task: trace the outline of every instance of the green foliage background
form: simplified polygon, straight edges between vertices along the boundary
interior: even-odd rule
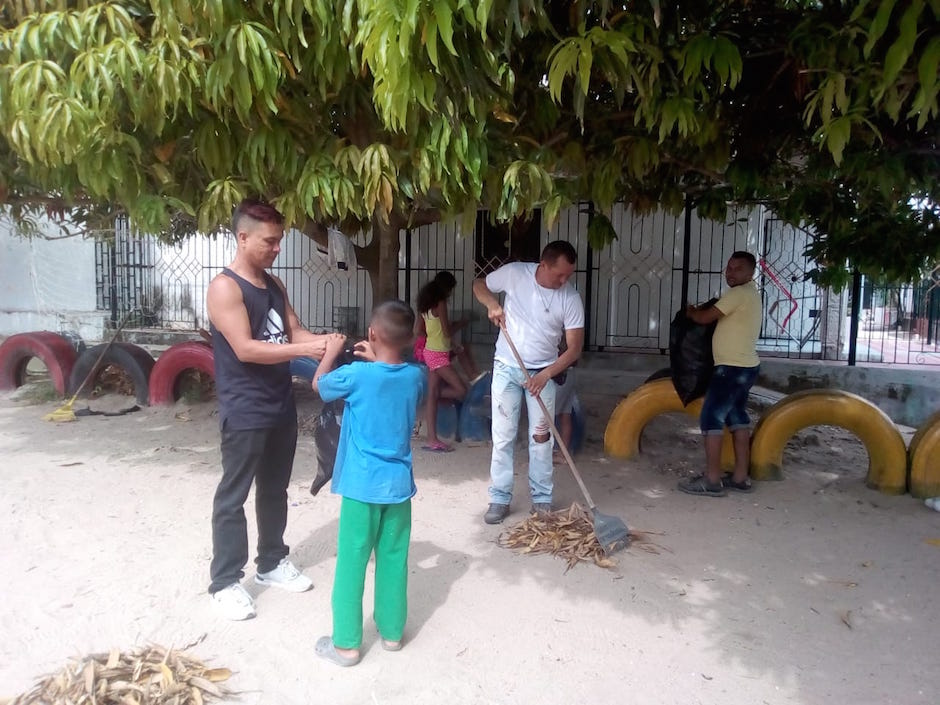
[[[381,269],[396,255],[398,227],[459,218],[468,232],[478,207],[505,221],[542,209],[548,224],[569,204],[590,199],[599,213],[622,201],[642,211],[663,207],[677,213],[689,197],[703,215],[723,220],[729,203],[765,203],[787,220],[812,228],[819,236],[811,247],[823,281],[840,284],[852,266],[883,278],[912,278],[940,256],[937,69],[940,62],[940,0],[833,2],[537,2],[533,0],[139,0],[128,2],[11,0],[0,11],[0,204],[13,219],[27,220],[38,212],[66,212],[90,228],[125,212],[142,229],[173,239],[220,228],[242,196],[271,198],[293,223],[314,234],[317,223],[370,228],[385,246],[372,264]],[[600,248],[617,234],[602,216],[590,225],[592,243]]]

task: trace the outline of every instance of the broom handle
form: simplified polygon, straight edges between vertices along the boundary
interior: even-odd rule
[[[555,424],[553,419],[540,395],[534,394],[547,420],[561,451],[585,498],[591,511],[595,510],[596,506],[578,470],[572,457]],[[524,375],[527,382],[531,379],[529,373],[504,324],[501,324],[501,329],[504,336],[511,349],[516,360]]]
[[[114,333],[97,358],[94,364],[77,389],[67,404],[73,404],[86,385],[91,377],[97,370],[104,357],[121,332],[125,324],[129,320],[131,311],[127,313],[121,321]]]

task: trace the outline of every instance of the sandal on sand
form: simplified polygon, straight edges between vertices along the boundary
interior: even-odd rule
[[[426,451],[438,453],[447,453],[452,452],[454,448],[442,442],[438,441],[438,442],[427,444],[422,446],[422,449]]]
[[[678,484],[678,490],[689,494],[713,497],[721,497],[726,495],[725,488],[721,482],[714,484],[709,483],[704,475],[700,475],[685,480],[681,480]]]
[[[383,638],[381,640],[382,648],[387,651],[400,651],[402,648],[402,640],[394,641],[390,641]]]
[[[336,665],[343,667],[349,667],[354,666],[360,662],[361,658],[361,654],[354,657],[345,657],[337,652],[331,636],[323,636],[318,639],[315,646],[315,651],[316,655]]]
[[[734,481],[732,472],[727,472],[722,475],[721,481],[724,488],[734,491],[744,493],[749,493],[755,490],[749,477],[740,482]]]

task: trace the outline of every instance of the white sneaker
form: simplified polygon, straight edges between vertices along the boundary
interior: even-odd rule
[[[313,587],[312,581],[301,573],[287,558],[283,558],[273,570],[263,573],[256,573],[255,582],[262,585],[268,585],[281,588],[291,592],[305,592]]]
[[[238,621],[254,618],[256,614],[252,598],[240,583],[236,582],[223,589],[214,593],[210,597],[214,609],[227,619]]]

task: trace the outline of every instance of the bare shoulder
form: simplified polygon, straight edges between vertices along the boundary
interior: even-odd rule
[[[210,283],[207,292],[207,298],[214,300],[223,301],[235,299],[241,299],[241,291],[236,281],[222,272],[213,278]]]

